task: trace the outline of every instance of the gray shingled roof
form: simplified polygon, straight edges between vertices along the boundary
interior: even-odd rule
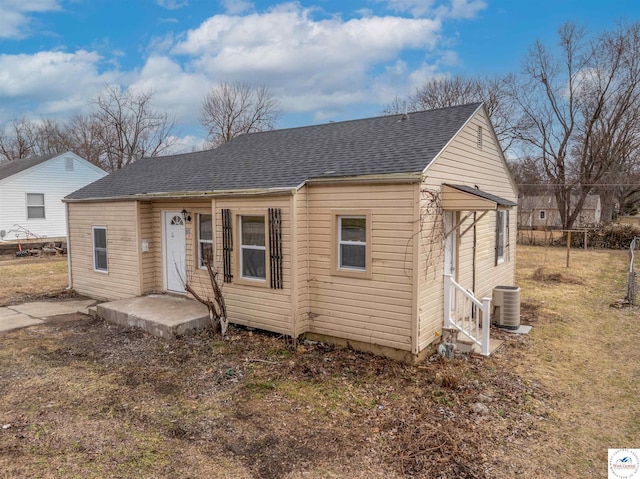
[[[501,197],[491,194],[470,186],[464,185],[447,184],[445,185],[459,190],[493,202],[500,206],[516,206],[517,203]]]
[[[309,179],[346,177],[378,174],[415,173],[423,171],[482,104],[477,103],[467,105],[408,114],[408,119],[402,120],[402,115],[395,115],[241,135],[216,149],[180,155],[141,159],[71,194],[66,198],[75,200],[124,197],[138,195],[285,188],[296,188]]]
[[[0,163],[0,180],[7,178],[25,170],[61,155],[62,153],[56,153],[54,154],[21,159]]]

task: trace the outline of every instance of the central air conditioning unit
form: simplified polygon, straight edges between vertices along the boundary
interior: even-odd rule
[[[496,326],[507,329],[515,330],[519,328],[520,324],[520,287],[514,286],[496,286],[493,290],[493,297],[492,301],[494,306],[493,321]]]

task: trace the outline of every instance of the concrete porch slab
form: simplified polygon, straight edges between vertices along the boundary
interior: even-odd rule
[[[207,308],[196,300],[165,295],[150,295],[125,299],[104,303],[97,305],[97,315],[107,321],[124,326],[140,328],[156,336],[170,338],[183,333],[189,330],[206,328],[210,326]]]

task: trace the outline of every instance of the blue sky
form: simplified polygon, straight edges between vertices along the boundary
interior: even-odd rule
[[[125,88],[154,90],[154,105],[176,117],[182,147],[188,149],[199,144],[204,133],[198,126],[198,111],[206,92],[218,82],[239,80],[269,86],[279,99],[284,112],[278,126],[285,127],[376,115],[395,95],[404,96],[430,77],[455,74],[492,75],[518,71],[528,47],[536,38],[553,45],[557,26],[569,19],[596,31],[615,27],[616,21],[640,21],[640,0],[361,0],[357,1],[311,0],[292,2],[233,0],[0,0],[0,128],[16,117],[34,118],[49,117],[64,119],[86,110],[91,99],[105,84],[117,84]]]

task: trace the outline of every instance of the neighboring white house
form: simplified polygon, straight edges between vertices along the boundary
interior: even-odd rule
[[[66,237],[66,223],[65,206],[61,200],[69,194],[107,175],[103,170],[71,152],[28,158],[0,163],[0,240],[24,239],[28,237]]]

